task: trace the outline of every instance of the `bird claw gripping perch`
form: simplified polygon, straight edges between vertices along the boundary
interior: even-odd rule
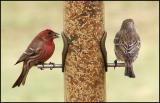
[[[40,65],[42,65],[43,66],[39,68],[42,70],[44,70],[44,63]]]
[[[114,69],[114,71],[117,66],[117,60],[115,60],[114,63],[115,64]]]
[[[68,50],[69,43],[70,45],[74,39],[73,35],[72,37],[72,34],[70,38],[65,35],[63,31],[62,33],[62,37],[64,46],[63,46],[62,59],[62,72],[64,72],[64,70],[65,62]]]
[[[107,34],[108,33],[104,31],[103,35],[100,41],[100,46],[102,54],[104,61],[105,70],[107,73],[107,52],[105,46],[105,42]]]
[[[55,63],[50,62],[49,65],[51,64],[51,65],[55,66]],[[51,70],[54,68],[50,67],[50,71]]]
[[[44,70],[44,68],[50,68],[51,71],[53,68],[62,68],[62,64],[56,64],[51,62],[49,63],[45,63],[41,64],[43,63],[37,65],[37,67],[41,69],[42,70]]]
[[[45,70],[42,68],[44,67],[40,68],[41,70]]]

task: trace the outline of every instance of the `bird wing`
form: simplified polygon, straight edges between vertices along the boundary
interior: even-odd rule
[[[121,40],[120,36],[121,38],[121,31],[120,31],[118,32],[117,32],[115,37],[114,40],[115,47],[114,50],[115,48],[115,53],[117,57],[117,59],[123,60],[124,51],[124,47],[122,46],[120,45],[122,45]]]
[[[140,46],[140,39],[137,33],[135,32],[133,32],[137,34],[125,34],[128,32],[123,31],[119,31],[116,35],[114,40],[115,48],[115,52],[118,58],[120,58],[122,60],[126,58],[132,58],[134,61],[137,57]]]
[[[16,63],[17,64],[25,60],[30,57],[35,55],[39,53],[41,46],[42,48],[43,43],[39,38],[35,38],[35,40],[34,38],[28,47],[25,51],[20,57]]]
[[[121,33],[117,32],[115,38],[114,39],[114,43],[115,45],[119,44],[120,34]]]
[[[128,44],[126,48],[126,53],[129,58],[133,58],[133,61],[137,58],[139,50],[141,45],[140,44],[140,39],[137,33],[135,32],[137,34],[131,34],[133,35],[130,40],[130,41],[127,42]]]
[[[17,64],[23,61],[27,58],[36,54],[37,54],[37,50],[30,47],[31,48],[27,48],[25,52],[21,55],[19,59],[16,63]]]
[[[124,48],[124,54],[126,55],[126,59],[127,57],[128,59],[133,61],[137,58],[139,49],[140,49],[140,40],[138,34],[135,32],[131,32],[133,33],[126,35],[122,35],[125,36],[121,38],[123,39],[121,43],[122,45],[123,50]]]

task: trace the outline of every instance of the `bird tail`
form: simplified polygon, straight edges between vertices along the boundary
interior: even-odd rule
[[[127,76],[131,78],[135,78],[135,75],[133,69],[132,63],[130,63],[126,62],[125,72],[125,76]]]
[[[13,85],[12,88],[16,87],[17,85],[19,87],[21,84],[21,82],[24,86],[26,78],[29,71],[29,68],[24,64],[23,63],[23,68],[21,74],[20,75],[16,81]]]

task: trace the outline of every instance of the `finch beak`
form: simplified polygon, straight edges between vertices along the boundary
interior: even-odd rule
[[[59,38],[60,33],[59,35],[57,32],[54,36],[54,38]]]

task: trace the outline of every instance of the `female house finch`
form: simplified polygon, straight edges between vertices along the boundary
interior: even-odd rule
[[[124,61],[126,65],[125,66],[125,76],[132,77],[130,78],[135,78],[135,75],[133,71],[133,67],[132,64],[135,60],[137,58],[140,47],[140,39],[135,29],[134,25],[134,21],[131,19],[127,19],[123,21],[120,31],[118,32],[117,33],[114,40],[115,48],[115,53],[118,61],[119,60]],[[115,62],[117,62],[116,60]]]
[[[22,82],[23,86],[25,83],[26,78],[29,71],[31,67],[38,64],[43,63],[51,57],[53,53],[55,48],[55,43],[54,45],[53,39],[57,38],[58,37],[58,33],[56,33],[53,31],[49,29],[47,29],[45,30],[40,32],[32,41],[28,47],[16,63],[17,64],[21,62],[23,62],[23,66],[22,71],[20,75],[12,87],[13,88],[17,86],[20,86]]]

